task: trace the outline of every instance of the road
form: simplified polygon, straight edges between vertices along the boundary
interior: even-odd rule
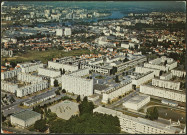
[[[13,103],[9,105],[2,107],[2,109],[4,116],[6,116],[13,113],[18,112],[22,110],[23,110],[23,109],[19,107],[20,103],[31,100],[32,98],[36,98],[42,94],[43,93],[45,92],[43,92],[37,95],[30,96],[29,98],[25,99],[18,99],[17,97],[16,102]],[[55,91],[60,87],[54,87],[48,90],[49,91]]]
[[[117,101],[111,104],[105,106],[108,108],[112,108],[110,109],[114,108],[114,107],[119,105],[123,103],[123,102],[128,100],[134,96],[138,94],[138,91],[134,91],[132,92],[128,95],[124,97],[123,97]]]

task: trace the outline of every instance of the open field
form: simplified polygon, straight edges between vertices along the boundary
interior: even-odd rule
[[[89,50],[84,49],[80,50],[74,50],[67,52],[65,52],[61,50],[53,49],[49,49],[51,50],[43,51],[35,51],[37,50],[31,51],[26,52],[28,53],[23,54],[23,53],[13,57],[8,58],[2,58],[2,64],[5,60],[6,59],[10,62],[12,61],[23,62],[34,60],[40,60],[44,63],[48,63],[46,62],[50,60],[53,58],[59,57],[72,56],[79,56],[83,54],[89,54],[93,53]]]
[[[172,121],[176,121],[176,123],[179,119],[181,123],[186,123],[186,113],[184,112],[173,109],[171,109],[164,107],[157,107],[159,113],[159,117],[164,118],[169,120],[171,118]],[[152,109],[155,107],[152,107],[147,110]]]

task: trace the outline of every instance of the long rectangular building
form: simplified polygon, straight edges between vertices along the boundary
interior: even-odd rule
[[[21,68],[16,68],[18,69],[14,68],[16,69],[9,71],[1,72],[1,80],[2,80],[15,77],[15,75],[16,77],[18,73],[21,72]]]
[[[164,80],[154,78],[153,80],[152,78],[152,85],[154,86],[158,86],[159,87],[171,89],[175,90],[179,90],[180,88],[180,82],[176,82]]]
[[[117,116],[119,118],[121,130],[122,131],[133,134],[178,134],[184,131],[181,130],[183,129],[176,128],[166,124],[160,123],[146,119],[138,117],[134,117],[127,115],[126,115],[121,112],[117,111],[107,108],[99,106],[93,110],[94,114],[95,112],[99,113],[106,114],[114,116]]]
[[[38,74],[41,75],[51,77],[56,77],[61,75],[61,71],[59,70],[52,69],[48,68],[44,68],[42,67],[38,69]]]
[[[123,70],[129,67],[135,66],[144,62],[148,60],[147,59],[146,56],[141,56],[139,57],[134,59],[126,62],[125,63],[121,63],[116,65],[117,69],[118,72]]]
[[[108,103],[108,101],[110,101],[114,99],[119,97],[120,95],[124,95],[125,93],[130,91],[131,89],[132,91],[132,81],[128,81],[130,82],[127,82],[124,84],[117,85],[116,87],[111,87],[107,88],[107,89],[103,94],[102,102],[104,103]]]
[[[149,68],[137,66],[136,65],[135,72],[140,73],[146,73],[150,71],[153,71],[155,76],[160,76],[160,70],[158,69]]]
[[[177,90],[173,90],[169,89],[160,88],[153,86],[144,85],[140,85],[140,92],[146,94],[150,95],[164,98],[168,99],[182,102],[186,102],[186,96],[185,92]]]

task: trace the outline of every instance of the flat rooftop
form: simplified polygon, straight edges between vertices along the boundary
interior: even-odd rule
[[[140,94],[142,95],[138,95],[132,98],[125,102],[124,103],[138,104],[139,103],[149,97],[151,96],[144,95]]]
[[[21,111],[12,115],[13,116],[17,118],[25,121],[37,116],[42,115],[38,113],[30,110],[24,110],[22,111]]]

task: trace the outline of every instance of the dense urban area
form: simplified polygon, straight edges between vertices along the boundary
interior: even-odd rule
[[[119,17],[121,11],[117,11],[110,12],[110,9],[86,9],[78,7],[67,7],[43,6],[35,4],[23,4],[11,5],[2,4],[1,21],[1,95],[2,133],[27,133],[31,134],[52,133],[90,133],[153,134],[186,134],[186,73],[185,69],[186,49],[185,34],[186,16],[186,12],[155,12],[135,13],[132,11],[125,16]],[[118,15],[118,18],[112,17]]]

